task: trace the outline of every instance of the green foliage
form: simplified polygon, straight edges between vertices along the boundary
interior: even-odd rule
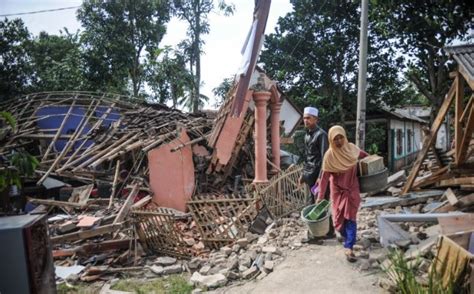
[[[174,50],[167,46],[167,47],[158,49],[150,54],[150,62],[147,69],[148,70],[147,79],[148,84],[154,93],[152,99],[161,103],[171,100],[173,103],[173,107],[178,107],[178,100],[181,100],[190,91],[190,87],[193,83],[193,79],[191,74],[187,69],[185,64],[186,60],[184,53],[178,50]]]
[[[452,63],[448,63],[448,57],[443,48],[455,40],[464,40],[468,38],[469,31],[473,29],[472,15],[474,11],[474,6],[469,1],[459,0],[410,1],[406,0],[392,0],[390,1],[377,1],[369,8],[370,16],[374,21],[373,32],[382,35],[391,40],[392,49],[397,50],[399,57],[403,62],[402,70],[406,72],[407,78],[416,85],[418,91],[428,99],[435,108],[439,107],[442,100],[447,91],[450,82],[448,74],[452,67]]]
[[[1,111],[0,113],[0,117],[4,119],[11,127],[13,129],[17,128],[16,127],[16,120],[10,112],[5,111]]]
[[[16,152],[9,156],[9,160],[16,168],[21,175],[28,176],[32,176],[34,173],[36,168],[39,164],[40,163],[36,158],[25,151],[19,151],[21,152]]]
[[[30,40],[30,35],[22,20],[20,19],[9,20],[6,18],[0,21],[0,101],[10,99],[16,96],[24,93],[28,91],[28,84],[30,80],[32,72],[32,68],[30,64],[30,58],[27,51],[27,47]]]
[[[419,281],[421,280],[417,278],[420,274],[418,269],[420,265],[420,260],[410,264],[404,257],[403,253],[399,250],[394,250],[390,252],[389,257],[391,264],[390,268],[384,270],[392,277],[395,277],[395,281],[398,288],[398,293],[409,294],[426,294],[430,293],[445,294],[450,294],[454,293],[452,282],[445,290],[442,284],[442,280],[433,266],[428,274],[428,279],[425,284]]]
[[[268,35],[265,40],[265,49],[261,57],[265,70],[273,77],[277,79],[288,94],[298,106],[302,108],[309,105],[314,105],[320,109],[321,125],[326,128],[335,123],[343,123],[347,120],[355,118],[357,90],[358,57],[360,16],[359,7],[361,3],[352,1],[292,1],[294,10],[284,17],[279,19],[276,33]],[[397,72],[398,61],[386,38],[372,33],[369,36],[368,65],[368,79],[367,98],[369,111],[381,103],[392,105],[396,104],[402,95],[400,90],[402,81]]]
[[[111,289],[115,290],[132,292],[137,293],[168,293],[185,294],[190,293],[194,289],[187,281],[183,276],[178,275],[174,275],[167,278],[158,279],[147,281],[131,280],[127,279],[125,280],[121,280],[111,287]]]
[[[127,93],[127,83],[130,82],[131,92],[134,96],[139,96],[146,80],[146,65],[150,62],[149,55],[156,50],[166,31],[165,25],[170,19],[170,4],[166,1],[144,1],[125,0],[121,1],[84,1],[77,15],[84,29],[81,39],[85,47],[86,76],[93,89],[107,91],[112,90],[121,93]]]
[[[84,61],[82,57],[81,46],[78,33],[70,34],[66,29],[65,34],[57,35],[50,35],[45,32],[41,32],[38,37],[33,40],[28,47],[35,73],[32,79],[32,91],[41,91],[88,90],[84,76]]]
[[[220,85],[213,89],[212,91],[215,96],[217,96],[216,107],[218,107],[228,98],[229,92],[234,85],[235,81],[234,77],[232,76],[233,77],[226,78],[222,81]]]

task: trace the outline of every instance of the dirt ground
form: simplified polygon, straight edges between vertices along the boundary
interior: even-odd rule
[[[257,294],[272,293],[370,293],[385,293],[382,288],[376,285],[378,277],[384,274],[380,272],[359,271],[360,261],[353,264],[348,263],[345,258],[342,246],[335,240],[328,240],[322,245],[308,245],[298,250],[290,251],[284,261],[276,266],[273,272],[261,280],[255,280],[236,285],[218,289],[209,293],[222,294],[220,293],[236,294],[253,293]]]

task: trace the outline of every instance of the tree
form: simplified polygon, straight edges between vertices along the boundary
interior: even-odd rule
[[[42,32],[32,41],[28,47],[29,54],[31,55],[31,61],[34,68],[34,75],[32,83],[32,87],[34,92],[47,91],[74,90],[85,90],[88,88],[84,77],[84,68],[81,47],[78,33],[70,34],[66,29],[65,34],[57,35],[50,35],[46,32]]]
[[[234,76],[230,76],[232,77],[224,78],[224,79],[219,86],[218,86],[212,90],[213,93],[217,98],[216,102],[215,107],[218,107],[228,98],[229,92],[234,85],[235,84],[235,80]]]
[[[178,101],[182,99],[190,89],[189,85],[193,84],[192,76],[188,71],[185,64],[186,63],[186,59],[183,53],[178,50],[172,50],[169,46],[162,49],[157,49],[154,53],[150,55],[150,62],[148,68],[148,84],[155,94],[153,99],[161,103],[164,103],[171,100],[175,109],[178,105]]]
[[[189,68],[192,75],[194,83],[191,89],[191,102],[193,112],[197,112],[201,103],[200,100],[204,96],[200,94],[201,77],[201,64],[200,57],[204,43],[201,36],[210,32],[208,19],[208,15],[214,8],[213,0],[173,0],[174,10],[174,15],[187,22],[188,26],[187,34],[190,39],[182,44],[189,57]],[[233,14],[234,5],[227,5],[224,1],[220,0],[217,7],[227,15]]]
[[[145,66],[149,61],[147,54],[156,50],[166,31],[165,25],[169,20],[170,5],[167,1],[155,0],[151,1],[141,0],[124,0],[122,1],[85,1],[78,12],[78,18],[85,30],[81,37],[86,49],[87,71],[87,77],[94,88],[101,90],[114,90],[120,92],[126,92],[127,83],[130,81],[133,96],[139,96],[146,78]]]
[[[28,89],[31,77],[32,71],[30,64],[30,58],[27,51],[27,47],[30,40],[30,35],[22,20],[20,19],[9,20],[6,18],[2,21],[0,21],[0,101],[12,98],[18,95],[25,93]]]
[[[316,105],[320,110],[323,126],[329,126],[329,122],[333,123],[337,122],[344,124],[347,119],[355,119],[357,88],[359,33],[360,18],[359,3],[351,1],[300,1],[292,0],[294,10],[279,20],[275,33],[266,37],[265,49],[262,53],[261,60],[267,73],[278,80],[280,84],[301,108],[308,105]],[[386,45],[387,41],[378,35],[369,34],[368,67],[368,83],[367,92],[368,110],[382,103],[393,105],[400,98],[401,81],[397,75],[397,60],[394,56],[394,52]]]
[[[375,28],[377,32],[392,40],[393,47],[397,49],[404,60],[404,69],[408,78],[426,98],[430,101],[434,108],[431,119],[433,119],[438,110],[449,87],[449,70],[448,57],[443,48],[456,39],[465,39],[469,31],[474,28],[472,17],[474,10],[471,2],[460,0],[440,0],[420,1],[392,0],[390,1],[373,1],[374,7],[370,10],[376,22]]]

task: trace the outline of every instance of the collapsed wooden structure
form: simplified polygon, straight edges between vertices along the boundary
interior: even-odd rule
[[[459,186],[464,189],[471,190],[474,188],[474,166],[471,160],[473,149],[472,134],[474,130],[474,96],[473,92],[474,88],[474,45],[464,45],[446,48],[446,52],[452,56],[457,64],[456,70],[449,75],[454,78],[454,80],[429,131],[425,136],[423,143],[423,147],[414,163],[405,185],[401,194],[406,194],[412,189],[419,189],[433,184],[439,187]],[[429,151],[436,153],[433,145],[435,141],[437,133],[441,125],[454,103],[454,114],[453,118],[454,130],[454,141],[452,145],[453,149],[447,153],[453,157],[453,161],[446,166],[442,160],[437,160],[436,170],[432,170],[428,176],[417,179],[418,174]]]

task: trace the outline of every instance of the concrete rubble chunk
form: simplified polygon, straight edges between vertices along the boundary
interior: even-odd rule
[[[259,237],[258,235],[248,232],[247,232],[245,236],[245,237],[249,243],[251,243],[258,239]]]
[[[267,276],[269,275],[267,273],[262,271],[257,277],[256,279],[258,280],[262,280],[263,279]]]
[[[230,269],[230,270],[238,268],[239,264],[239,262],[237,258],[229,258],[226,264],[226,268]]]
[[[269,272],[272,272],[274,267],[274,262],[272,261],[265,261],[264,265],[263,266],[264,269]]]
[[[182,266],[179,264],[174,264],[176,265],[172,265],[165,267],[164,266],[163,273],[165,275],[173,274],[180,273],[184,270],[183,269]]]
[[[248,246],[247,245],[249,244],[249,242],[247,238],[240,238],[242,239],[238,239],[236,242],[236,245],[237,243],[240,247],[244,248]]]
[[[242,277],[245,279],[249,279],[254,277],[258,272],[258,268],[255,266],[253,266],[247,270],[246,271],[242,273]]]
[[[188,263],[188,268],[192,270],[195,270],[199,268],[204,262],[201,258],[192,258]]]
[[[240,273],[233,271],[229,271],[227,275],[227,278],[230,280],[236,280],[241,278],[241,277]]]
[[[223,246],[225,247],[221,247],[220,250],[223,253],[227,256],[228,256],[233,252],[232,248],[231,248],[227,246]]]
[[[227,279],[224,275],[219,273],[214,275],[210,275],[206,276],[202,275],[198,272],[194,272],[190,280],[193,285],[200,286],[204,286],[208,288],[217,288],[223,286],[227,283]]]
[[[238,268],[239,272],[244,272],[248,270],[248,267],[241,265],[240,264]]]
[[[211,266],[207,265],[206,265],[202,267],[201,268],[199,271],[199,273],[203,275],[207,275],[211,269]]]
[[[199,288],[195,288],[197,289],[193,289],[191,293],[192,294],[202,294],[203,292],[203,290]]]
[[[232,252],[239,252],[239,251],[241,248],[242,247],[238,244],[234,244],[232,248]]]
[[[271,252],[267,252],[266,254],[265,252],[265,259],[266,261],[270,261],[273,260],[273,254]]]
[[[177,261],[177,259],[172,257],[165,256],[163,257],[158,257],[155,261],[156,264],[165,266],[170,265],[172,265],[176,263]]]
[[[162,275],[164,272],[164,268],[165,267],[161,266],[154,265],[150,267],[150,270],[154,273],[158,275]]]
[[[249,268],[252,262],[251,258],[249,256],[243,255],[245,256],[241,256],[239,260],[239,264],[248,268],[248,266]]]

